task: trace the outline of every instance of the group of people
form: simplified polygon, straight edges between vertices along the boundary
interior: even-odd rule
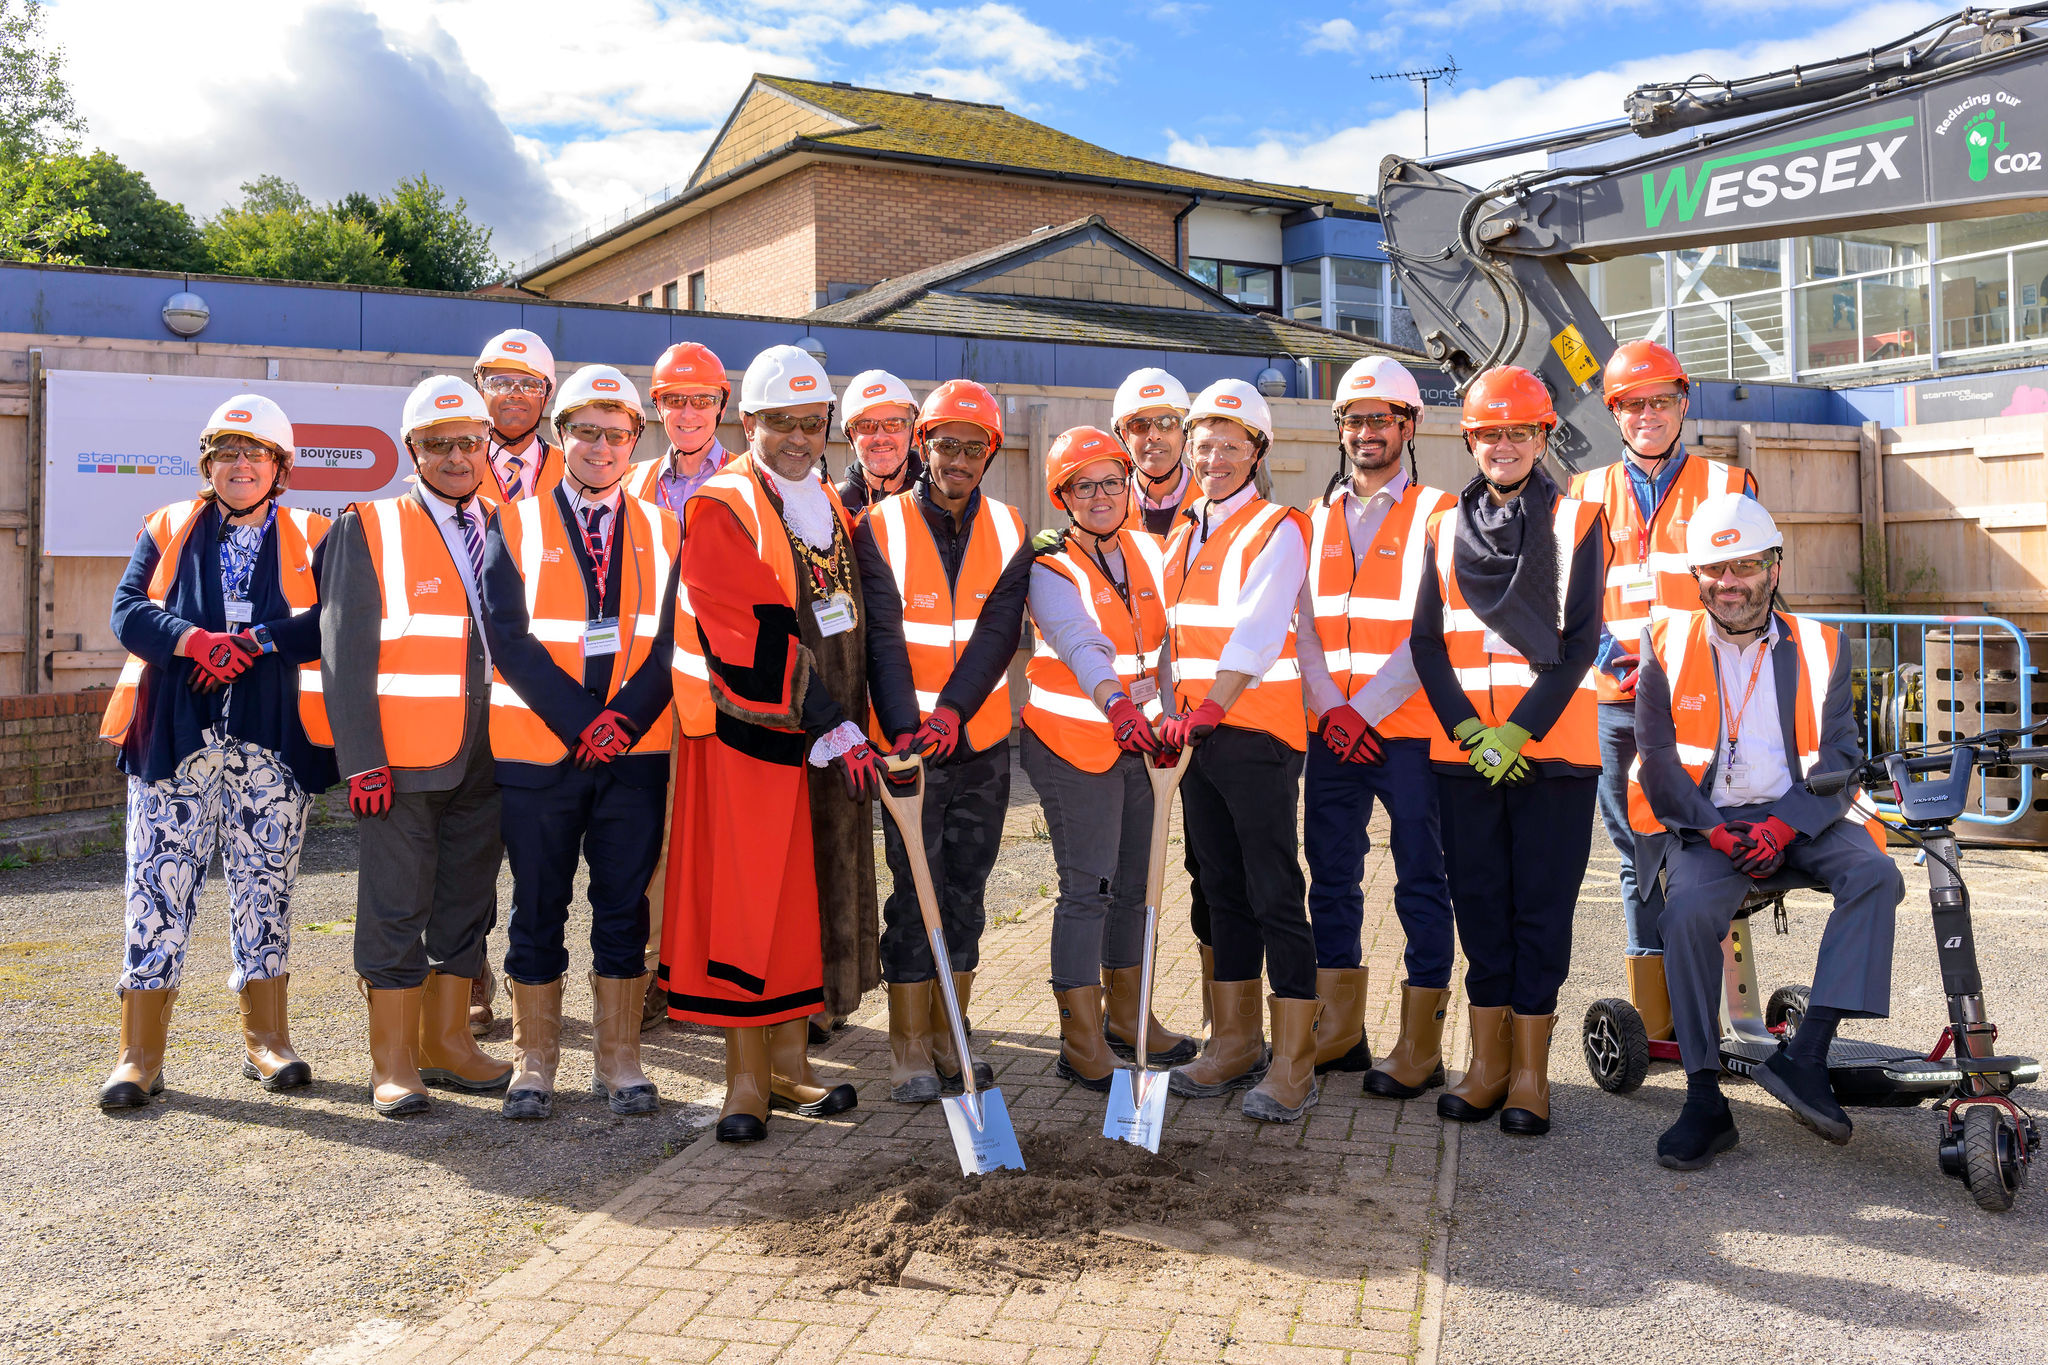
[[[1010,792],[1012,719],[1059,867],[1048,967],[1062,1078],[1100,1092],[1142,1039],[1177,1095],[1241,1097],[1248,1118],[1299,1121],[1332,1070],[1393,1101],[1437,1096],[1444,1118],[1548,1132],[1550,1042],[1597,805],[1621,858],[1629,989],[1654,1036],[1678,1037],[1690,1091],[1659,1160],[1692,1170],[1736,1140],[1718,1085],[1719,942],[1749,887],[1795,868],[1836,893],[1806,1022],[1759,1076],[1811,1128],[1846,1141],[1824,1058],[1839,1018],[1885,1013],[1898,874],[1843,798],[1811,797],[1798,777],[1854,758],[1847,658],[1833,630],[1777,609],[1782,541],[1747,474],[1682,447],[1690,383],[1669,350],[1641,341],[1617,349],[1603,379],[1628,458],[1559,486],[1543,465],[1556,414],[1536,374],[1494,368],[1468,385],[1460,424],[1477,472],[1456,494],[1421,484],[1412,452],[1424,405],[1412,374],[1388,356],[1354,363],[1332,397],[1339,469],[1307,512],[1270,501],[1262,467],[1276,434],[1267,399],[1237,378],[1190,393],[1164,369],[1140,369],[1117,389],[1109,427],[1066,430],[1044,456],[1044,491],[1065,524],[1039,530],[981,486],[1005,439],[1000,400],[973,380],[945,381],[919,402],[899,377],[869,370],[838,391],[811,354],[777,345],[748,365],[737,398],[745,450],[727,453],[715,434],[734,396],[723,363],[701,344],[669,347],[649,393],[669,447],[636,465],[646,410],[631,378],[597,364],[558,380],[542,338],[510,330],[486,345],[470,378],[430,377],[404,403],[413,488],[327,519],[281,505],[296,448],[286,414],[260,395],[231,398],[200,432],[202,491],[149,516],[114,602],[113,629],[130,653],[103,727],[131,781],[120,1056],[98,1099],[110,1111],[159,1094],[167,1032],[196,901],[217,846],[228,877],[248,1076],[275,1091],[309,1083],[286,1021],[292,894],[310,796],[344,779],[362,839],[353,958],[368,1011],[372,1105],[387,1116],[425,1111],[429,1085],[502,1094],[507,1119],[549,1118],[558,1074],[573,880],[588,868],[594,1090],[619,1115],[659,1106],[638,1054],[643,1023],[667,1016],[724,1030],[726,1086],[717,1137],[757,1141],[776,1110],[831,1116],[858,1101],[811,1072],[812,1032],[886,985],[892,1102],[922,1104],[965,1088],[937,974],[968,1007]],[[1139,1019],[1153,765],[1186,751],[1185,838],[1206,1036]],[[1397,1043],[1377,1061],[1367,1045],[1362,873],[1375,801],[1387,810],[1405,950]],[[870,806],[895,755],[924,759],[923,837],[950,962],[933,960],[901,831],[883,821],[891,893],[877,904]],[[510,1062],[479,1047],[498,993],[487,953],[501,862],[513,876],[501,971],[513,1018]],[[1456,944],[1464,948],[1472,1063],[1450,1084],[1442,1047]],[[835,421],[854,450],[843,483],[827,483],[822,459]],[[1018,699],[1009,678],[1028,621],[1035,643]]]

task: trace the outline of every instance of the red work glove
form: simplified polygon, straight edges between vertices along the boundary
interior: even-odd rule
[[[348,802],[351,813],[357,818],[382,818],[389,814],[392,803],[392,773],[387,765],[350,777]]]
[[[1717,825],[1706,833],[1708,843],[1727,857],[1739,868],[1743,860],[1749,856],[1753,850],[1750,840],[1750,826],[1744,822]]]
[[[942,705],[935,708],[913,737],[912,747],[922,752],[928,763],[943,763],[951,758],[958,744],[960,721],[958,714],[951,707]]]
[[[233,682],[259,657],[260,651],[249,641],[234,635],[209,631],[202,628],[194,630],[187,640],[186,651],[194,666],[193,684],[196,690],[210,690]],[[208,685],[201,687],[201,679]]]
[[[579,768],[588,768],[608,761],[628,751],[633,741],[633,725],[623,714],[613,709],[605,709],[586,726],[579,736],[574,759]]]
[[[1225,709],[1212,699],[1206,699],[1190,712],[1167,716],[1160,727],[1159,736],[1162,743],[1170,749],[1177,750],[1186,747],[1210,734],[1225,718]]]
[[[1384,761],[1381,738],[1369,723],[1347,702],[1331,709],[1323,715],[1318,733],[1329,750],[1343,762],[1377,765]]]
[[[1106,715],[1111,724],[1117,745],[1125,753],[1157,756],[1161,751],[1160,743],[1146,717],[1126,693],[1119,691],[1110,698],[1106,708]]]
[[[879,793],[884,771],[880,759],[868,744],[862,743],[831,761],[838,768],[849,799],[856,802],[871,799]]]
[[[1640,669],[1632,668],[1617,679],[1618,689],[1624,697],[1635,697]]]
[[[1751,846],[1746,856],[1736,860],[1737,868],[1756,879],[1768,878],[1782,866],[1786,851],[1798,836],[1797,831],[1776,816],[1771,816],[1751,827],[1749,833]]]

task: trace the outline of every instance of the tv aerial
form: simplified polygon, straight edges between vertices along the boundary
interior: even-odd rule
[[[1439,80],[1447,86],[1454,85],[1456,76],[1461,69],[1450,54],[1446,54],[1446,65],[1422,69],[1412,68],[1372,75],[1369,79],[1379,81],[1400,79],[1419,84],[1422,92],[1423,154],[1426,158],[1429,153],[1429,135],[1428,128],[1430,84]]]

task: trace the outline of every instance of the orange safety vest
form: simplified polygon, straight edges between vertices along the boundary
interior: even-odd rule
[[[787,604],[794,610],[800,598],[794,553],[752,457],[739,452],[691,497],[712,499],[730,509],[777,580]],[[686,585],[678,575],[672,668],[676,716],[681,736],[700,739],[715,733],[716,713],[710,690],[708,668]],[[852,522],[829,481],[824,487],[843,529],[850,536]]]
[[[1668,681],[1678,760],[1696,784],[1705,780],[1721,738],[1722,712],[1720,685],[1707,612],[1699,611],[1658,621],[1649,628],[1650,647]],[[1798,782],[1814,770],[1820,759],[1820,717],[1825,714],[1827,690],[1840,649],[1840,633],[1831,626],[1787,613],[1779,613],[1799,651],[1799,678],[1795,693],[1794,734],[1799,754],[1787,758],[1793,781]],[[1638,754],[1628,770],[1628,817],[1633,830],[1646,834],[1665,833],[1640,783],[1641,760]],[[1880,849],[1885,847],[1884,825],[1859,799],[1842,820],[1867,827]]]
[[[1454,550],[1459,516],[1455,507],[1430,518],[1427,537],[1433,549],[1443,604],[1443,638],[1449,664],[1483,724],[1492,728],[1507,722],[1537,676],[1522,655],[1485,625],[1465,600],[1456,575]],[[1554,760],[1594,770],[1601,767],[1593,670],[1589,668],[1560,717],[1542,739],[1533,739],[1520,751],[1529,761]],[[1558,564],[1559,630],[1573,586],[1571,574],[1578,546],[1597,530],[1602,512],[1597,504],[1560,496],[1552,513]],[[1468,755],[1440,725],[1431,737],[1431,759],[1440,762],[1464,762]]]
[[[668,454],[634,464],[624,478],[625,489],[628,495],[660,507],[659,481],[668,463]],[[724,452],[724,461],[718,468],[723,469],[731,465],[740,456],[734,452]]]
[[[1201,703],[1218,673],[1221,656],[1241,618],[1240,597],[1252,565],[1281,525],[1292,522],[1307,543],[1310,528],[1304,513],[1254,496],[1209,535],[1190,565],[1187,552],[1195,527],[1187,520],[1176,526],[1165,547],[1167,613],[1176,710],[1185,713]],[[1264,674],[1249,685],[1227,712],[1225,724],[1267,732],[1297,751],[1306,751],[1307,731],[1294,626],[1290,625],[1282,652]]]
[[[1332,681],[1347,698],[1379,672],[1408,637],[1424,565],[1428,519],[1456,504],[1455,496],[1436,488],[1410,483],[1399,502],[1389,508],[1362,560],[1354,563],[1344,502],[1349,493],[1340,489],[1316,507],[1309,553],[1315,628]],[[1421,687],[1376,727],[1385,738],[1431,738],[1442,729]]]
[[[508,553],[521,576],[531,633],[566,675],[580,680],[585,673],[581,645],[589,613],[584,579],[557,499],[551,495],[505,505],[497,522]],[[673,516],[655,505],[622,495],[612,539],[613,555],[623,550],[629,555],[620,565],[618,601],[605,603],[606,615],[618,618],[622,646],[614,656],[608,695],[615,695],[646,661],[658,632],[661,601],[680,546],[680,527]],[[489,707],[493,757],[505,761],[550,765],[568,756],[564,742],[499,674],[493,680]],[[665,753],[672,745],[671,715],[667,709],[632,746],[631,753]]]
[[[1156,537],[1124,529],[1118,535],[1130,597],[1130,606],[1090,556],[1071,545],[1036,562],[1074,582],[1086,613],[1114,649],[1116,676],[1127,694],[1138,678],[1156,671],[1166,631],[1163,592],[1164,566],[1162,546]],[[1026,670],[1028,690],[1021,718],[1030,731],[1070,765],[1090,773],[1106,773],[1121,756],[1104,714],[1041,633]],[[1156,701],[1145,709],[1152,714],[1159,710]]]
[[[1700,598],[1685,555],[1688,520],[1702,500],[1719,493],[1756,491],[1754,477],[1739,467],[1689,453],[1646,527],[1625,465],[1628,457],[1607,466],[1573,475],[1569,496],[1599,503],[1604,509],[1611,543],[1601,609],[1608,632],[1624,649],[1635,651],[1644,624],[1697,610]],[[1594,670],[1599,703],[1631,702],[1604,670]]]
[[[1015,508],[983,495],[980,514],[975,517],[956,581],[950,585],[933,536],[914,500],[912,489],[872,504],[866,517],[879,551],[890,567],[903,608],[903,629],[921,719],[929,718],[975,628],[982,605],[1027,537],[1025,523]],[[977,752],[988,749],[1009,735],[1013,715],[1006,672],[965,727],[968,746]],[[871,715],[871,735],[884,746],[889,738],[880,733],[879,720]]]
[[[550,445],[536,432],[534,436],[534,448],[539,451],[538,465],[532,461],[532,449],[518,456],[528,464],[521,470],[523,486],[519,501],[525,501],[550,493],[562,480],[564,469],[564,459],[560,450]],[[496,503],[509,503],[504,484],[499,477],[495,460],[487,458],[485,464]]]
[[[1140,491],[1143,479],[1133,468],[1130,480],[1130,490],[1126,517],[1123,528],[1142,534],[1150,534],[1146,529]],[[1199,482],[1190,469],[1175,513],[1174,526],[1178,526],[1183,513],[1202,496]]]
[[[380,724],[389,767],[430,770],[451,761],[459,750],[465,727],[465,688],[471,615],[462,579],[434,517],[416,495],[409,494],[355,505],[371,563],[375,566],[383,605],[376,687]],[[500,504],[480,492],[473,501],[473,515],[488,517]]]
[[[321,514],[279,505],[276,523],[280,587],[292,615],[297,616],[317,604],[319,587],[311,570],[312,555],[332,524]],[[194,499],[161,507],[146,518],[143,530],[156,546],[159,556],[145,595],[161,610],[175,582],[184,546],[206,500]],[[140,684],[147,664],[131,654],[125,659],[100,727],[100,737],[118,746],[123,743],[133,721]],[[319,689],[318,660],[300,666],[300,719],[314,743],[333,746]]]

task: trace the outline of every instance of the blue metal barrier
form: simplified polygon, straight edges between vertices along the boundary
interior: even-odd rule
[[[1851,655],[1852,683],[1856,692],[1866,754],[1884,753],[1911,744],[1942,744],[1994,729],[2020,729],[2036,723],[2032,685],[2033,664],[2026,632],[2002,618],[1987,616],[1888,615],[1841,613],[1802,613],[1840,628]],[[2014,824],[2032,812],[2034,768],[2028,765],[1981,769],[1974,783],[1974,809],[1959,817],[1965,822],[1993,826]],[[1897,816],[1897,807],[1869,796],[1882,815]]]

